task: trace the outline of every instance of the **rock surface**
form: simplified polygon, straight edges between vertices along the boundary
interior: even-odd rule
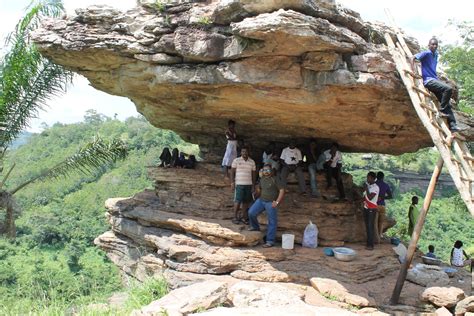
[[[423,291],[421,298],[422,300],[427,301],[437,306],[450,308],[455,306],[458,302],[464,299],[465,295],[464,291],[458,288],[454,287],[430,287]]]
[[[341,283],[335,280],[323,278],[311,278],[310,281],[313,287],[321,293],[321,294],[333,297],[339,301],[347,303],[354,306],[360,307],[375,306],[375,300],[369,295],[367,291],[362,288],[359,289],[356,294],[349,293],[349,292],[342,282]]]
[[[171,316],[175,316],[186,315],[201,310],[209,309],[225,302],[226,302],[227,284],[223,282],[211,281],[205,281],[177,289],[172,291],[160,299],[149,304],[138,311],[135,311],[131,314],[135,316],[158,315],[163,314]]]
[[[261,315],[284,316],[292,315],[305,316],[312,316],[316,315],[321,316],[332,316],[336,315],[341,316],[355,316],[358,314],[341,309],[322,307],[318,307],[306,305],[301,305],[297,306],[292,306],[259,308],[255,307],[239,308],[234,308],[220,307],[206,311],[201,313],[191,314],[195,316],[248,316]]]
[[[449,284],[449,278],[447,274],[443,271],[441,267],[432,265],[426,265],[420,263],[413,268],[408,270],[407,275],[407,280],[420,285],[429,287],[430,286],[444,286]]]
[[[461,316],[468,312],[474,312],[474,296],[469,296],[458,302],[455,309],[455,315],[457,316]]]
[[[329,0],[249,1],[209,1],[198,3],[157,4],[150,0],[140,0],[136,8],[124,12],[105,6],[94,6],[77,10],[75,15],[59,19],[46,20],[33,37],[42,54],[89,79],[92,86],[107,93],[127,97],[135,103],[138,111],[156,126],[174,130],[187,140],[199,144],[204,152],[222,156],[225,122],[229,119],[237,119],[239,135],[258,152],[270,141],[286,142],[290,138],[307,139],[315,136],[322,144],[337,140],[345,150],[399,154],[432,145],[430,138],[418,119],[403,85],[394,70],[394,65],[383,42],[383,32],[394,33],[387,26],[364,22],[356,12],[342,7]],[[458,117],[470,127],[474,126],[471,117]],[[413,40],[407,39],[412,49],[420,49]]]

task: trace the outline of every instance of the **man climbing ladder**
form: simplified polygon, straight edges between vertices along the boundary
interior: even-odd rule
[[[416,60],[421,62],[421,68],[424,87],[435,94],[440,103],[440,111],[448,120],[449,127],[452,132],[457,132],[461,130],[458,127],[450,104],[450,100],[452,93],[452,87],[438,79],[436,71],[438,59],[438,41],[436,38],[432,38],[429,42],[428,46],[429,50],[423,51],[413,56],[412,61],[412,69],[415,73],[414,61]]]

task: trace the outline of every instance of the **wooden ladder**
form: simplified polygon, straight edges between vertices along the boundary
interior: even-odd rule
[[[415,72],[412,71],[411,64],[412,54],[405,42],[403,36],[397,29],[395,42],[389,34],[385,32],[385,38],[396,67],[407,90],[413,105],[421,121],[430,135],[442,158],[461,196],[472,216],[474,216],[473,189],[474,175],[473,166],[474,160],[466,143],[464,138],[456,133],[451,133],[450,129],[445,121],[441,116],[439,109],[439,102],[435,96],[425,89],[421,75],[419,63],[415,63]]]

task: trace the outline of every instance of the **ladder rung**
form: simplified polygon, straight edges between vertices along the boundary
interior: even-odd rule
[[[424,103],[420,103],[420,106],[425,109],[433,113],[436,113],[436,111],[431,107]]]
[[[409,75],[417,79],[422,79],[422,76],[419,75],[410,70],[406,69],[405,68],[404,72]]]
[[[452,133],[453,137],[459,141],[466,141],[466,138],[463,136],[457,133]]]
[[[451,157],[451,160],[454,161],[459,164],[461,163],[461,161],[454,157]]]
[[[461,176],[460,179],[464,181],[470,182],[474,182],[474,180],[472,179],[466,178]]]
[[[474,157],[473,157],[467,155],[463,155],[464,159],[472,161],[474,161]]]
[[[423,89],[421,89],[413,85],[412,88],[414,90],[418,92],[423,94],[424,95],[428,97],[431,97],[431,94],[427,92]]]

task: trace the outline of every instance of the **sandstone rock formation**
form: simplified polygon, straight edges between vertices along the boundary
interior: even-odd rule
[[[390,56],[383,42],[383,33],[393,31],[382,25],[364,22],[356,12],[339,6],[332,0],[248,1],[207,1],[199,3],[169,4],[165,1],[139,0],[137,7],[126,12],[103,6],[94,6],[77,10],[74,16],[46,21],[33,37],[43,55],[86,77],[95,88],[111,94],[127,97],[135,103],[138,110],[155,126],[174,130],[187,140],[200,145],[205,154],[222,153],[223,133],[227,119],[237,119],[239,135],[255,148],[262,148],[270,141],[286,142],[290,138],[307,139],[314,136],[321,142],[338,141],[347,151],[364,151],[397,154],[432,145],[431,140],[419,121],[397,74]],[[415,41],[407,39],[412,49],[420,49]],[[462,120],[472,126],[469,116]]]
[[[469,296],[458,302],[455,309],[455,315],[457,316],[461,316],[469,312],[474,312],[474,296]]]
[[[350,304],[384,306],[387,302],[400,267],[397,257],[389,243],[379,245],[375,251],[364,250],[364,243],[352,243],[356,240],[363,241],[365,237],[357,202],[353,200],[356,196],[350,176],[344,175],[347,193],[351,200],[346,202],[331,202],[330,196],[336,194],[335,188],[321,191],[330,199],[312,199],[294,194],[297,190],[296,179],[290,179],[287,197],[282,204],[279,213],[279,233],[290,232],[295,234],[297,243],[301,242],[301,236],[309,219],[318,225],[320,233],[320,243],[337,245],[344,244],[356,250],[359,256],[353,262],[342,262],[324,255],[321,247],[315,249],[303,248],[297,244],[294,250],[284,250],[279,247],[267,249],[261,247],[262,235],[258,232],[248,232],[245,226],[232,224],[232,196],[229,185],[217,171],[217,167],[200,162],[197,170],[157,168],[149,167],[149,176],[155,180],[155,189],[142,191],[131,198],[109,199],[106,203],[108,220],[111,225],[111,231],[104,233],[95,240],[96,244],[107,252],[108,257],[119,267],[124,274],[142,280],[152,276],[164,276],[172,288],[178,288],[204,281],[225,282],[234,307],[242,312],[268,309],[264,305],[270,292],[276,295],[278,287],[268,287],[271,291],[247,290],[253,286],[250,281],[283,282],[293,285],[297,297],[307,304],[322,307],[348,308]],[[320,294],[310,286],[310,278],[332,279],[344,287],[340,301],[328,301],[323,295],[334,295],[325,291]],[[424,288],[418,285],[406,282],[400,301],[419,311],[419,296]],[[246,306],[247,291],[253,293],[253,301],[260,297],[258,305]],[[248,281],[243,288],[234,285],[243,281]],[[394,222],[387,221],[386,227],[390,227]],[[263,216],[261,220],[264,228],[265,220]]]
[[[428,301],[433,304],[439,307],[445,307],[449,308],[454,307],[457,303],[465,298],[465,294],[463,290],[455,287],[428,287],[421,295],[421,300]]]
[[[310,281],[313,287],[321,293],[321,294],[326,295],[333,297],[339,301],[347,303],[354,306],[360,307],[375,306],[375,300],[367,292],[367,290],[360,289],[356,294],[349,293],[347,289],[344,284],[331,279],[321,278],[311,278]]]
[[[407,275],[407,280],[420,285],[425,286],[443,286],[448,285],[450,281],[448,276],[441,267],[432,265],[426,265],[420,263],[413,268],[408,270]]]
[[[132,313],[133,316],[160,315],[164,314],[170,316],[178,316],[187,315],[202,309],[205,310],[227,302],[227,284],[224,282],[210,281],[206,281],[177,289],[169,293],[160,299],[153,302],[137,311]]]

